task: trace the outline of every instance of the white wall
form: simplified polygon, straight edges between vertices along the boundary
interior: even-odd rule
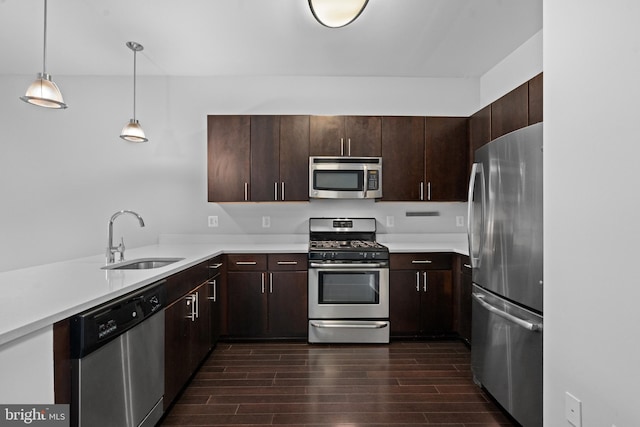
[[[483,107],[490,104],[505,94],[523,84],[543,71],[543,30],[541,30],[497,64],[480,78],[480,105]]]
[[[161,233],[307,233],[303,222],[318,211],[318,206],[365,214],[372,211],[370,204],[344,205],[303,203],[290,205],[264,204],[207,204],[206,177],[206,114],[370,114],[403,115],[469,115],[478,109],[478,81],[473,79],[416,79],[297,77],[138,78],[137,115],[151,142],[133,145],[118,138],[119,133],[132,114],[131,77],[54,76],[70,108],[63,111],[52,111],[27,105],[18,99],[34,77],[30,76],[0,76],[0,196],[3,207],[0,211],[0,271],[102,253],[106,246],[107,222],[111,214],[121,209],[130,209],[142,214],[147,226],[141,230],[133,217],[121,216],[115,224],[115,238],[123,235],[128,248],[155,243]],[[432,204],[443,216],[418,220],[404,217],[406,210],[417,210],[405,204],[382,204],[376,212],[396,216],[396,227],[390,231],[407,233],[419,231],[460,232],[455,226],[455,215],[464,215],[463,204]],[[274,216],[271,229],[262,229],[259,223],[264,210]],[[207,215],[220,215],[220,227],[212,230],[206,227]]]
[[[582,401],[583,427],[630,427],[640,425],[638,382],[640,378],[640,346],[637,333],[640,319],[637,267],[640,254],[638,243],[640,239],[638,162],[640,158],[640,139],[637,126],[640,113],[640,27],[638,23],[640,3],[635,0],[597,2],[544,0],[544,27],[545,215],[545,292],[544,381],[545,427],[569,426],[564,416],[565,392],[569,392]]]

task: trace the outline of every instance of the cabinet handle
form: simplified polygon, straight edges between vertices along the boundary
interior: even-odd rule
[[[428,182],[427,187],[427,200],[431,200],[431,182]]]
[[[472,268],[470,264],[463,264],[464,267],[468,268]]]
[[[186,303],[190,310],[190,313],[186,317],[192,321],[195,321],[196,317],[195,304],[196,306],[196,298],[194,294],[190,294],[185,297]]]
[[[349,138],[347,139],[348,143],[348,156],[351,156],[351,139]]]
[[[244,184],[244,201],[248,201],[248,184],[246,181]]]
[[[217,298],[217,282],[218,281],[214,280],[207,283],[213,286],[212,290],[213,294],[214,295],[206,298],[211,301],[216,302]]]
[[[194,303],[195,309],[194,307],[195,313],[195,317],[196,319],[199,318],[199,292],[196,292],[195,295],[195,305]]]
[[[236,265],[247,265],[245,266],[252,265],[257,265],[257,261],[236,261]]]
[[[273,292],[273,273],[269,273],[269,293],[272,294]]]
[[[215,263],[217,264],[209,265],[208,268],[211,269],[216,269],[220,268],[223,264],[224,263]]]
[[[419,187],[419,200],[422,201],[424,200],[424,182],[420,182]]]
[[[297,265],[298,262],[296,261],[279,261],[278,260],[277,265]]]
[[[264,294],[265,292],[265,274],[267,273],[261,273],[261,293]]]
[[[426,293],[428,291],[428,287],[427,272],[423,272],[423,291]]]
[[[344,138],[340,138],[340,155],[343,156],[344,156]]]
[[[278,183],[276,182],[274,182],[274,201],[277,201],[278,199]]]
[[[281,201],[284,201],[285,199],[285,182],[281,182]]]
[[[412,260],[412,264],[430,264],[433,262],[430,260]]]
[[[416,272],[416,291],[419,292],[420,290],[420,276],[419,272]]]

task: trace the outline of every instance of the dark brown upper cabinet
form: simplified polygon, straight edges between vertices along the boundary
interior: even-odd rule
[[[308,199],[309,116],[298,116],[258,115],[254,116],[208,116],[209,196],[209,201],[214,202],[262,201],[304,201]]]
[[[251,168],[250,142],[251,126],[251,117],[244,115],[230,115],[228,116],[208,116],[208,201],[213,202],[231,202],[248,200]]]
[[[529,124],[529,114],[528,110],[529,96],[529,88],[528,81],[497,100],[491,104],[491,140],[495,139],[515,130],[525,127]]]
[[[468,117],[427,117],[425,123],[426,187],[423,194],[423,200],[434,201],[463,201],[467,199],[467,191],[468,181],[467,176],[468,154]]]
[[[468,151],[468,119],[464,117],[388,117],[384,116],[382,126],[383,188],[383,201],[445,201],[466,200]]]
[[[529,125],[541,122],[543,121],[543,74],[540,73],[529,81],[528,95],[529,97]]]
[[[425,163],[425,118],[413,116],[384,116],[382,120],[383,196],[382,201],[413,201],[420,200],[421,191],[424,185]]]
[[[310,116],[310,146],[309,150],[311,156],[371,156],[376,157],[381,156],[381,117],[375,116]]]
[[[469,167],[468,172],[470,173],[472,163],[474,162],[475,151],[482,146],[491,141],[491,105],[488,105],[471,116],[469,120],[469,142],[470,140],[469,149],[470,150],[469,157]]]

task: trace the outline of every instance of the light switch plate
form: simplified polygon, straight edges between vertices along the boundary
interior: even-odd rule
[[[262,227],[265,228],[269,228],[271,224],[270,221],[270,216],[263,216],[262,219]]]
[[[218,216],[208,216],[208,226],[211,227],[218,227]]]
[[[574,396],[567,392],[566,391],[565,398],[565,415],[570,424],[576,427],[582,427],[581,418],[581,401]]]
[[[394,227],[395,223],[394,218],[394,216],[386,216],[386,226],[389,227]]]
[[[464,222],[464,216],[456,216],[456,226],[459,227],[463,227],[465,225]]]

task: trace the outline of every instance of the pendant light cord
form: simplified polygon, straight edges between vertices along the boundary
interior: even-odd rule
[[[136,58],[137,52],[134,48],[134,63],[133,84],[133,119],[135,122],[136,118],[136,61],[137,63]]]
[[[46,58],[47,36],[47,0],[44,0],[44,40],[43,47],[44,45],[43,52],[43,76],[46,76]]]

